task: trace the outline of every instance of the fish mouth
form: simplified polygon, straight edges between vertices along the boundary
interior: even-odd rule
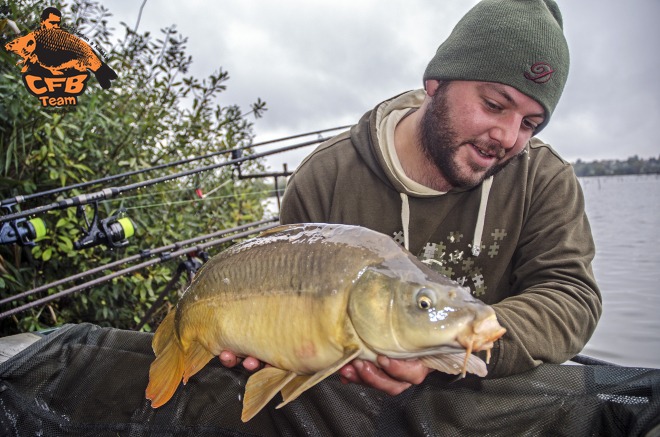
[[[472,332],[461,335],[457,340],[464,348],[466,357],[461,374],[465,378],[468,361],[470,356],[473,352],[483,351],[487,351],[486,359],[486,363],[490,363],[491,351],[495,342],[506,333],[506,329],[500,325],[494,312],[485,318],[476,322],[473,326]]]
[[[475,323],[471,332],[464,333],[457,338],[457,341],[467,350],[476,352],[492,348],[494,342],[504,335],[506,329],[501,326],[497,320],[496,316],[494,313]]]
[[[442,354],[450,354],[465,353],[467,357],[473,352],[488,351],[488,357],[495,341],[501,337],[507,331],[499,324],[495,312],[491,310],[473,320],[471,324],[468,318],[463,320],[464,329],[448,333],[443,343],[433,347],[418,345],[416,348],[409,344],[404,346],[399,344],[398,348],[391,350],[385,350],[381,348],[375,347],[367,342],[368,347],[377,353],[386,356],[397,359],[409,359]]]

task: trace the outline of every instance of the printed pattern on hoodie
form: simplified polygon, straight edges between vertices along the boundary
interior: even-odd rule
[[[464,236],[460,231],[451,231],[444,241],[434,242],[428,242],[421,252],[417,254],[418,259],[440,273],[454,280],[463,286],[468,287],[475,296],[480,297],[487,293],[487,288],[482,270],[471,253],[472,244],[467,244],[467,251],[465,247]],[[496,229],[490,233],[491,238],[482,242],[481,249],[483,256],[487,256],[492,259],[498,256],[500,246],[507,237],[507,232],[503,229]],[[393,234],[393,239],[403,246],[403,231],[399,231]]]

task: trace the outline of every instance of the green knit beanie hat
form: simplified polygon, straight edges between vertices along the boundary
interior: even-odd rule
[[[429,79],[444,80],[469,80],[502,83],[513,87],[540,103],[546,111],[544,122],[536,129],[535,134],[544,128],[558,102],[567,79],[569,67],[569,50],[564,36],[561,12],[554,0],[482,0],[467,13],[458,23],[448,38],[439,48],[427,67],[423,77],[425,81]]]

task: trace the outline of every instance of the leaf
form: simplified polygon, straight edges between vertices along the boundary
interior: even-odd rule
[[[65,137],[64,132],[61,127],[59,127],[59,126],[55,128],[55,132],[58,138],[63,142]]]
[[[62,218],[58,220],[55,226],[57,228],[63,227],[69,223],[69,220],[66,218]]]
[[[92,30],[95,41],[113,49],[108,62],[121,76],[110,88],[88,87],[75,112],[59,113],[44,111],[20,80],[20,69],[8,64],[8,70],[0,72],[0,92],[6,104],[0,107],[0,153],[4,198],[46,191],[61,185],[82,182],[210,153],[251,143],[253,115],[230,103],[216,104],[230,82],[228,73],[220,69],[205,77],[192,76],[191,59],[182,36],[175,32],[157,35],[132,31],[131,26],[121,26],[118,33],[108,27],[98,8],[103,4],[100,0],[85,0],[86,7],[73,13],[71,1],[61,5],[63,16],[76,16],[76,26],[83,32]],[[168,244],[208,233],[221,223],[227,228],[241,219],[262,217],[261,200],[257,181],[251,180],[229,183],[208,201],[199,203],[191,196],[193,180],[207,190],[232,180],[232,169],[225,168],[155,185],[137,192],[123,193],[123,197],[100,202],[99,220],[114,215],[121,204],[137,224],[138,233],[126,247],[110,250],[102,245],[78,251],[72,248],[86,222],[72,208],[47,213],[58,233],[48,236],[31,249],[32,258],[8,245],[0,246],[0,252],[14,280],[3,277],[6,293],[17,293],[34,287],[34,281],[45,284]],[[134,327],[134,308],[142,309],[163,290],[176,270],[178,259],[141,270],[137,276],[121,277],[57,301],[53,306],[58,322],[67,323],[100,320],[118,328]],[[56,198],[37,198],[34,202],[42,204],[114,186],[121,186],[183,170],[177,167],[145,173],[105,184],[58,194]],[[37,311],[19,314],[19,323],[0,320],[0,331],[10,332],[51,323],[52,317]],[[13,2],[15,16],[34,16],[33,2]],[[246,110],[267,114],[264,102],[258,100]],[[217,162],[208,160],[186,164],[185,170]],[[260,163],[245,162],[243,169],[258,172]],[[99,302],[104,299],[109,303],[104,315]],[[167,297],[175,303],[177,292]],[[88,218],[92,219],[91,209],[87,208]]]
[[[58,239],[64,243],[67,252],[71,250],[73,250],[73,243],[71,239],[66,236],[62,235],[60,235],[59,234]]]

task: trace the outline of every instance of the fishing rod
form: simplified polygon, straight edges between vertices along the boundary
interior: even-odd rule
[[[272,218],[250,223],[232,228],[222,230],[157,248],[143,250],[138,254],[131,256],[67,277],[35,288],[0,300],[0,305],[6,304],[50,289],[66,283],[81,279],[105,270],[110,270],[121,265],[144,259],[202,241],[217,237],[233,232],[242,231],[252,227],[274,222],[278,222],[279,217]]]
[[[0,207],[10,207],[34,199],[86,187],[105,183],[135,175],[157,170],[176,166],[225,154],[232,154],[232,156],[247,149],[298,138],[311,135],[325,133],[331,131],[347,128],[351,126],[339,126],[341,127],[330,128],[281,138],[262,142],[246,146],[223,150],[200,156],[172,162],[137,170],[135,170],[90,181],[83,182],[67,186],[36,193],[25,195],[20,195],[0,201]],[[321,142],[320,138],[317,142]]]
[[[32,215],[39,214],[58,209],[65,209],[71,207],[89,204],[91,203],[116,197],[125,192],[139,189],[176,179],[231,165],[233,165],[267,156],[276,154],[319,143],[331,139],[328,137],[291,145],[267,151],[235,158],[222,163],[214,164],[198,168],[123,186],[107,188],[93,193],[76,196],[58,201],[38,207],[18,212],[0,216],[0,224],[14,220],[27,218]]]
[[[577,354],[577,355],[570,359],[569,361],[584,365],[599,365],[616,366],[620,365],[616,364],[589,356],[581,354]]]
[[[87,282],[20,306],[4,312],[0,313],[0,320],[35,307],[44,305],[60,298],[86,289],[139,270],[154,265],[185,255],[197,252],[201,252],[208,248],[229,242],[265,231],[279,225],[275,223],[254,229],[235,234],[231,236],[209,241],[209,242],[171,252],[135,265]]]

